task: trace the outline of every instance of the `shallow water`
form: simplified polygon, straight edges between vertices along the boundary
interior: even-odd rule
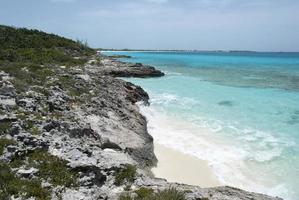
[[[143,79],[128,79],[132,82],[141,86],[149,93],[151,100],[151,107],[142,107],[142,111],[149,121],[149,131],[159,143],[208,161],[221,183],[272,195],[277,195],[292,200],[298,199],[299,193],[299,60],[299,53],[294,53],[206,52],[111,52],[107,54],[123,54],[133,56],[123,61],[140,62],[153,65],[165,72],[166,76],[161,78]]]

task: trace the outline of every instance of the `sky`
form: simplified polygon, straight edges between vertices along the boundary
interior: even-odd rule
[[[214,50],[242,50],[265,51],[299,51],[299,0],[0,0],[0,24],[32,28],[54,33],[74,39],[86,40],[90,46],[98,48],[120,48],[143,49],[181,49]]]

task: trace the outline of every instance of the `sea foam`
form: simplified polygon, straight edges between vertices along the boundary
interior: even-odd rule
[[[221,184],[225,185],[229,185],[252,191],[269,194],[269,195],[288,194],[287,189],[284,184],[278,184],[269,180],[272,178],[258,178],[256,173],[252,173],[246,161],[252,159],[258,162],[262,162],[269,161],[281,155],[282,148],[275,148],[271,151],[267,150],[264,151],[250,152],[250,149],[244,148],[243,144],[236,144],[235,141],[230,141],[214,133],[222,129],[220,124],[216,128],[215,124],[209,127],[208,123],[198,125],[178,117],[170,117],[162,111],[152,106],[148,107],[149,106],[140,105],[141,113],[148,119],[148,128],[149,132],[157,143],[181,152],[187,154],[191,155],[203,160],[207,161]],[[167,99],[172,102],[176,100],[175,96],[167,95],[163,95],[162,99]],[[257,136],[252,136],[254,141],[258,139],[254,137],[267,138],[267,134],[258,133]],[[268,141],[277,141],[270,136],[269,135]],[[278,188],[281,192],[277,192]]]

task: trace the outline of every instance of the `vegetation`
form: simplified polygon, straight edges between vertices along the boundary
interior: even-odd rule
[[[128,195],[121,195],[119,198],[119,200],[186,200],[185,193],[177,190],[173,188],[168,189],[160,191],[159,190],[156,194],[152,189],[145,188],[143,187],[135,191],[136,196],[134,197],[132,197]]]
[[[149,188],[142,187],[135,191],[135,192],[138,196],[139,199],[143,199],[153,195],[153,189]]]
[[[126,194],[122,194],[119,198],[118,200],[134,200],[134,197],[133,199],[130,195]]]
[[[55,186],[61,186],[72,187],[76,186],[77,182],[78,175],[67,167],[67,162],[62,160],[57,157],[50,154],[46,151],[42,150],[36,150],[23,157],[16,157],[8,164],[0,162],[0,200],[4,200],[9,199],[13,196],[16,197],[27,198],[34,197],[38,200],[46,200],[51,199],[50,193],[49,189],[42,187],[42,179],[48,181]],[[18,168],[22,166],[36,168],[39,170],[35,177],[31,179],[26,179],[16,176],[11,170],[11,168]],[[15,143],[11,140],[0,139],[0,150],[6,146]],[[25,161],[25,157],[28,157],[27,161]]]
[[[0,140],[0,155],[2,155],[5,147],[6,147],[15,143],[13,140],[3,138],[1,139]]]
[[[52,111],[49,117],[52,119],[57,120],[58,120],[62,118],[63,116],[61,112],[55,111],[53,113]]]
[[[117,172],[116,171],[115,178],[115,184],[117,185],[121,185],[126,183],[130,183],[134,182],[134,181],[136,174],[136,167],[132,165],[127,165],[126,167]]]
[[[39,129],[39,128],[35,126],[33,127],[28,131],[33,135],[39,135],[43,132],[40,130]]]
[[[38,200],[46,200],[51,199],[50,196],[50,192],[46,189],[41,186],[41,181],[37,180],[38,179],[27,180],[16,177],[10,169],[10,168],[7,164],[1,163],[0,164],[0,199],[2,200],[10,199],[11,196],[27,198],[34,197]]]
[[[22,92],[27,91],[28,87],[31,85],[44,85],[46,79],[53,74],[53,70],[49,67],[45,67],[37,64],[31,63],[9,62],[5,61],[1,63],[1,60],[0,63],[0,70],[1,70],[9,74],[15,78],[12,82],[16,88],[17,92]]]
[[[52,34],[48,34],[37,30],[31,30],[23,28],[16,28],[0,25],[0,42],[1,46],[0,51],[0,71],[4,71],[14,77],[13,83],[16,88],[17,92],[23,92],[27,90],[29,86],[33,85],[44,86],[47,78],[54,74],[55,74],[54,65],[66,66],[67,67],[82,65],[87,61],[87,57],[95,53],[96,51],[79,41],[75,41]]]
[[[65,55],[71,55],[76,56],[93,54],[94,50],[88,47],[87,44],[80,41],[79,40],[75,41],[53,34],[49,34],[38,30],[32,30],[24,28],[17,28],[6,26],[0,25],[0,33],[1,55],[2,61],[4,57],[7,60],[13,61],[25,59],[30,59],[30,62],[36,58],[39,59],[36,55],[43,55],[41,59],[46,60],[49,58],[53,58],[55,59],[60,57],[61,53]]]
[[[152,199],[157,200],[184,200],[186,199],[185,196],[184,192],[179,191],[173,188],[168,189],[163,191],[160,191],[152,196],[155,197]]]
[[[63,89],[67,90],[69,95],[73,97],[80,96],[82,94],[90,93],[89,92],[89,90],[87,86],[83,85],[76,85],[76,81],[73,77],[66,75],[59,77],[59,82],[61,85]]]
[[[63,49],[50,48],[50,49],[43,48],[39,49],[29,48],[21,48],[19,49],[0,49],[0,59],[2,60],[6,60],[10,62],[31,62],[37,64],[42,64],[53,63],[60,64],[77,65],[84,64],[86,60],[84,59],[75,59],[63,51]]]
[[[23,120],[23,123],[22,128],[23,128],[27,131],[34,135],[40,135],[42,133],[40,129],[35,125],[35,121],[30,120],[26,120],[26,115],[27,116],[31,114],[31,113],[27,112],[27,114],[22,113],[18,113],[18,117]],[[42,116],[38,113],[33,113],[35,115],[33,115],[35,119],[36,120],[40,120]],[[25,118],[23,118],[24,116]]]
[[[2,135],[3,133],[3,135],[8,133],[11,127],[11,122],[7,121],[4,121],[0,122],[0,135]]]
[[[29,166],[39,169],[39,177],[49,181],[54,185],[56,186],[58,185],[62,185],[68,187],[72,187],[76,186],[78,175],[67,167],[67,161],[62,160],[57,157],[50,154],[46,151],[42,150],[37,150],[30,154],[29,155]]]

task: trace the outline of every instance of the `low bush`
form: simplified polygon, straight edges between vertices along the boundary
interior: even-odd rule
[[[49,191],[41,186],[41,181],[37,179],[28,180],[19,178],[20,177],[16,177],[10,169],[8,165],[0,162],[0,199],[3,200],[12,198],[10,197],[12,196],[17,197],[21,197],[22,198],[20,199],[33,197],[38,200],[49,200],[51,199]]]
[[[50,154],[47,151],[43,150],[36,150],[28,156],[29,165],[38,169],[39,169],[39,174],[38,172],[39,177],[49,181],[55,186],[59,185],[69,187],[73,187],[77,185],[77,181],[78,175],[67,167],[67,161],[62,160],[57,157]]]
[[[185,200],[186,198],[184,192],[176,190],[177,189],[171,188],[166,190],[160,191],[157,193],[153,195],[153,199],[151,200]]]
[[[0,141],[0,155],[2,155],[5,147],[9,146],[10,145],[15,144],[15,142],[14,141],[9,139],[1,138]]]
[[[11,122],[7,121],[9,122],[4,121],[2,122],[0,122],[0,135],[3,135],[8,134],[11,127]]]
[[[138,199],[142,199],[152,196],[154,191],[152,190],[154,189],[142,187],[140,188],[134,192],[138,195]]]
[[[115,178],[115,184],[117,185],[121,185],[126,183],[130,183],[134,182],[134,181],[136,174],[136,167],[132,165],[127,165],[126,167],[117,172],[116,171]]]
[[[165,190],[159,191],[156,193],[151,189],[142,187],[134,192],[138,195],[134,197],[133,197],[127,194],[124,194],[119,197],[119,200],[186,200],[185,193],[174,188],[167,189]]]

